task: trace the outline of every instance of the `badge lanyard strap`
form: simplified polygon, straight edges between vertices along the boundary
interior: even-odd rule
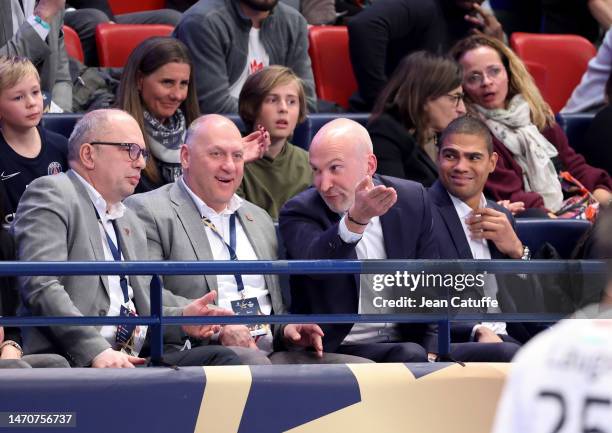
[[[235,213],[230,216],[230,244],[227,243],[222,235],[216,227],[208,217],[203,217],[202,220],[205,225],[210,228],[213,233],[221,240],[226,247],[229,253],[231,261],[238,260],[236,253],[236,215]],[[244,286],[241,274],[233,274],[236,281],[238,293],[240,293],[244,298]]]
[[[116,220],[111,220],[112,225],[117,239],[117,246],[113,241],[106,230],[98,212],[94,207],[95,212],[99,222],[100,223],[105,234],[108,246],[115,261],[122,261],[121,256],[121,245],[119,239],[118,231],[116,225]],[[125,275],[119,275],[120,281],[120,285],[123,295],[125,305],[127,305],[129,301],[129,295],[128,288],[127,279]]]

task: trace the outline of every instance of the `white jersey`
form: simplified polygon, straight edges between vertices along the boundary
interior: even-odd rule
[[[612,319],[573,319],[563,321],[537,336],[517,354],[499,404],[493,433],[580,433],[584,432],[601,433],[612,433]]]

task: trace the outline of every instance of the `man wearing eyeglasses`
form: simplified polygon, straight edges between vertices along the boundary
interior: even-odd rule
[[[67,173],[39,178],[29,185],[19,204],[14,224],[14,233],[18,249],[18,259],[22,261],[115,261],[148,259],[146,235],[137,218],[122,204],[122,200],[131,194],[138,183],[148,153],[145,149],[144,139],[136,121],[128,113],[118,110],[97,110],[86,114],[76,125],[69,140],[68,157],[70,169]],[[82,276],[29,276],[20,279],[21,297],[23,301],[22,314],[36,316],[147,316],[150,312],[149,289],[150,277],[118,275],[86,275]],[[103,326],[54,326],[46,328],[25,328],[23,337],[25,353],[57,353],[67,358],[72,366],[111,367],[129,368],[144,363],[148,348],[146,342],[147,326],[107,325]],[[232,352],[222,347],[204,347],[191,351],[179,351],[181,336],[171,330],[165,333],[165,362],[178,365],[233,364],[240,362]],[[215,293],[210,293],[190,303],[164,291],[164,315],[213,315],[231,313],[223,309],[212,310],[207,306],[214,301]],[[215,326],[183,326],[183,331],[196,338],[207,338],[219,329]]]

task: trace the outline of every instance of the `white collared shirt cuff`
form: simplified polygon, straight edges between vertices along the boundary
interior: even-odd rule
[[[339,223],[338,234],[342,240],[346,243],[356,243],[361,239],[363,235],[359,233],[354,233],[349,230],[346,224],[346,215],[344,215]]]
[[[499,335],[507,335],[506,327],[504,322],[483,322],[475,325],[472,329],[470,337],[470,341],[475,341],[475,334],[478,328],[485,327],[489,329],[495,333]]]
[[[474,326],[471,332],[469,341],[473,342],[474,340],[475,342],[475,334],[478,328],[482,326],[483,325],[479,323],[475,325]]]
[[[27,21],[33,28],[43,41],[46,41],[46,39],[50,31],[50,28],[45,28],[43,25],[36,21],[36,17],[34,15],[30,15],[32,16],[28,17]]]

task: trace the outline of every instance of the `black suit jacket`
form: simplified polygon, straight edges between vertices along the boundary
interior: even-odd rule
[[[435,228],[435,236],[442,259],[474,259],[467,239],[453,203],[447,191],[438,179],[428,191],[431,202]],[[540,286],[531,278],[525,279],[515,275],[497,275],[498,287],[498,301],[503,312],[525,312],[537,305],[543,305],[543,298]],[[521,342],[525,342],[542,328],[538,325],[515,323],[507,323],[507,330],[510,336]],[[454,324],[451,328],[451,340],[455,342],[468,341],[475,322],[463,322]],[[487,206],[506,214],[514,230],[516,230],[514,217],[508,210],[491,200],[487,200]],[[500,252],[492,241],[487,241],[492,259],[509,259],[510,257]],[[516,297],[518,293],[514,290],[508,291],[508,287],[514,287],[518,285],[526,290],[521,291],[520,300]],[[531,303],[531,306],[525,305],[525,300]]]
[[[279,220],[279,228],[286,247],[288,259],[357,259],[356,250],[357,243],[345,243],[338,234],[338,226],[341,216],[329,209],[315,188],[312,187],[289,200],[281,210]],[[394,187],[398,196],[397,203],[380,219],[388,259],[436,259],[439,255],[433,233],[431,209],[424,188],[417,183],[396,178],[374,175],[374,183]],[[359,289],[359,275],[344,274],[328,275],[293,275],[291,279],[292,297],[292,312],[302,314],[321,314],[325,313],[348,314],[358,313]],[[352,324],[323,325],[325,351],[334,352],[352,328]],[[426,344],[425,337],[428,326],[419,324],[400,326],[405,340]]]

